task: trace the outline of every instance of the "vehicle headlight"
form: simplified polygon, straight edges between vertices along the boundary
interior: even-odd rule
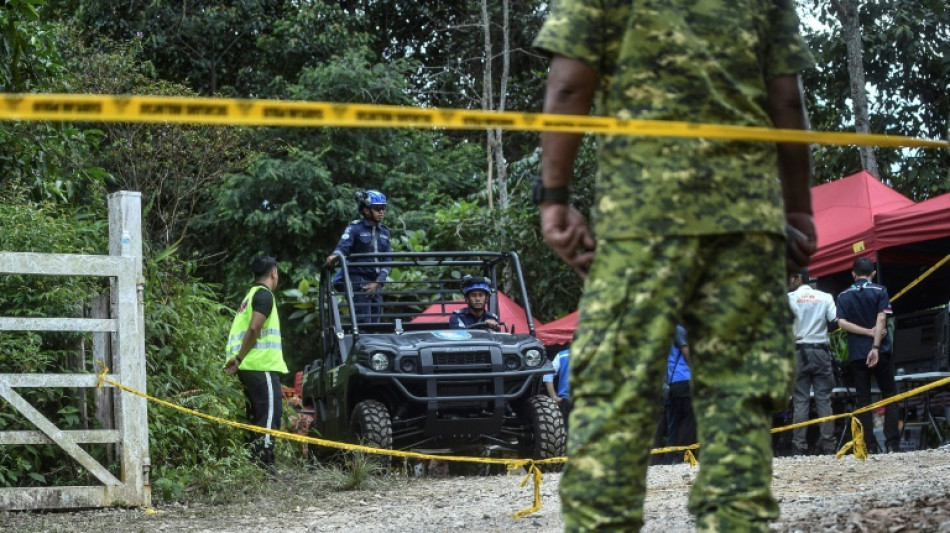
[[[536,349],[530,349],[525,352],[525,362],[526,366],[531,367],[540,367],[544,359],[540,351]]]
[[[383,371],[389,369],[389,357],[385,353],[377,352],[373,353],[370,359],[370,364],[374,371]]]
[[[509,354],[509,355],[505,356],[504,361],[505,368],[510,371],[516,370],[521,366],[521,362],[518,356]]]

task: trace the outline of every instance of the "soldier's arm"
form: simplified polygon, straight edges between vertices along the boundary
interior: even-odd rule
[[[549,247],[580,275],[585,277],[594,252],[595,242],[585,220],[576,209],[567,205],[543,203],[541,207],[541,228],[543,236]],[[548,76],[543,112],[547,113],[569,115],[589,115],[598,80],[597,72],[585,63],[556,54],[552,59]],[[548,188],[569,186],[573,177],[573,167],[582,138],[582,134],[555,132],[545,132],[541,134],[542,157],[542,184]]]
[[[792,143],[779,143],[777,147],[778,153],[778,170],[781,181],[788,224],[803,234],[804,238],[791,240],[789,248],[791,267],[797,269],[807,266],[810,256],[816,251],[817,235],[814,225],[810,191],[812,172],[810,150],[808,144]],[[775,78],[767,83],[768,97],[768,111],[774,127],[782,129],[808,129],[801,84],[797,74]]]

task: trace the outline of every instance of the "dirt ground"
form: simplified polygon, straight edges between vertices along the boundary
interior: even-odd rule
[[[374,479],[365,489],[356,491],[327,490],[326,486],[312,481],[309,472],[285,473],[286,479],[271,482],[252,499],[228,504],[158,504],[152,509],[114,509],[45,513],[0,513],[0,530],[31,532],[179,532],[228,532],[251,531],[268,533],[365,532],[496,532],[509,531],[554,532],[562,530],[557,490],[560,474],[546,473],[541,488],[542,506],[539,511],[517,520],[510,515],[532,505],[531,481],[521,487],[522,475],[483,477],[411,477],[401,474]],[[935,450],[871,456],[865,462],[848,455],[838,461],[832,457],[792,457],[775,459],[773,487],[783,515],[772,527],[773,531],[805,533],[831,531],[882,533],[950,532],[950,446]],[[691,532],[692,520],[686,510],[686,497],[699,468],[680,465],[650,467],[645,532]]]

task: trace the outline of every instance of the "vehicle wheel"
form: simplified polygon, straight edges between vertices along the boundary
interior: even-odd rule
[[[449,474],[457,476],[487,476],[492,474],[492,467],[496,465],[486,463],[462,462],[450,461],[448,465]],[[468,450],[458,455],[487,458],[491,456],[488,446],[484,446]]]
[[[313,444],[309,444],[305,446],[307,453],[307,457],[310,463],[315,465],[330,466],[340,465],[344,462],[342,456],[341,450]],[[318,438],[322,437],[313,429],[310,429],[307,434],[312,437]]]
[[[364,400],[356,405],[351,416],[350,431],[356,443],[376,448],[387,449],[392,449],[392,427],[391,418],[384,404],[376,400]],[[378,460],[381,465],[389,465],[391,461],[389,456],[375,455],[371,457]]]
[[[524,406],[524,416],[529,425],[530,440],[521,446],[522,453],[534,459],[544,459],[564,456],[566,447],[566,437],[563,418],[557,405],[549,396],[537,395],[529,399]],[[556,471],[560,469],[560,464],[544,465],[541,470]]]

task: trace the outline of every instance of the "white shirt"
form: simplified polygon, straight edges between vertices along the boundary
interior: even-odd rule
[[[789,302],[795,317],[793,329],[797,343],[823,344],[828,342],[828,323],[836,319],[836,308],[833,297],[829,294],[812,288],[808,284],[804,284],[792,292],[788,293]]]

